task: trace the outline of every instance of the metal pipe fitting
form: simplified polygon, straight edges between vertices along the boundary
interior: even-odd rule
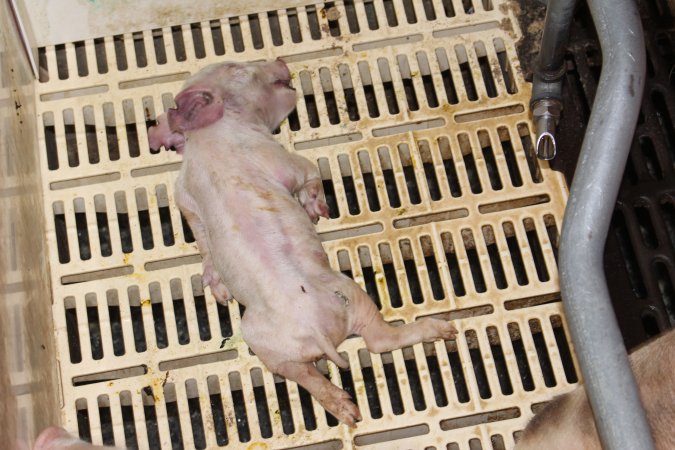
[[[565,72],[564,57],[565,49],[569,36],[576,0],[550,0],[548,3],[544,28],[533,81],[532,95],[530,105],[533,115],[536,137],[536,151],[538,158],[545,160],[554,159],[556,152],[555,130],[562,110],[561,92],[562,88],[562,79]]]
[[[536,153],[538,158],[544,160],[550,160],[554,158],[556,154],[555,130],[562,110],[562,105],[559,100],[551,99],[541,99],[534,102],[532,107],[537,139],[536,142]]]
[[[630,148],[641,103],[645,77],[645,48],[640,17],[633,0],[587,0],[602,48],[603,66],[594,104],[576,170],[563,222],[560,255],[561,290],[567,318],[603,449],[653,449],[654,445],[610,300],[603,269],[603,252],[615,201]]]

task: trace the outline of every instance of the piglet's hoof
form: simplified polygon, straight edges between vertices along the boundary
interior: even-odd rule
[[[307,182],[298,193],[298,199],[309,216],[313,223],[317,223],[320,217],[329,218],[329,208],[324,197],[322,183],[320,179],[316,178]]]
[[[304,203],[303,206],[313,223],[317,223],[320,217],[329,218],[329,208],[324,199],[317,198],[313,198]]]
[[[223,305],[227,305],[229,301],[233,299],[233,298],[229,291],[213,268],[210,266],[205,267],[202,279],[203,287],[209,287],[213,296],[214,296],[217,302]]]
[[[422,329],[424,334],[423,339],[424,342],[431,342],[439,339],[446,340],[450,340],[455,338],[457,334],[457,329],[448,321],[431,318],[417,320],[424,324],[421,329]]]
[[[363,420],[358,407],[352,402],[349,394],[345,391],[336,387],[334,389],[330,389],[330,392],[323,396],[320,400],[320,402],[325,409],[336,417],[341,422],[346,424],[351,427],[355,427],[357,422]]]
[[[216,301],[222,305],[227,305],[229,301],[233,300],[232,296],[224,285],[223,283],[213,283],[209,285],[213,296],[215,297]]]

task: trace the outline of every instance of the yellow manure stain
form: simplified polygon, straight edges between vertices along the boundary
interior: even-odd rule
[[[258,207],[259,210],[271,212],[279,212],[279,210],[277,208],[273,207]]]
[[[269,445],[263,442],[254,442],[247,447],[247,450],[267,450],[270,448]]]

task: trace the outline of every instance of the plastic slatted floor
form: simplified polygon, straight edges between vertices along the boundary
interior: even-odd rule
[[[567,191],[562,177],[534,158],[528,108],[530,86],[523,81],[514,46],[521,33],[507,2],[494,0],[380,0],[333,2],[261,12],[154,30],[143,30],[40,49],[41,82],[37,85],[40,147],[53,291],[53,312],[66,427],[95,442],[145,448],[332,448],[510,449],[536,405],[574,387],[578,373],[560,304],[556,248]],[[345,387],[355,398],[365,418],[355,430],[336,424],[304,390],[269,373],[241,340],[239,307],[221,307],[201,287],[201,264],[196,246],[173,201],[173,185],[181,160],[174,152],[150,152],[146,129],[167,108],[186,77],[213,62],[258,60],[283,57],[290,65],[298,92],[298,108],[281,127],[277,137],[286,147],[316,162],[323,177],[332,217],[317,225],[333,267],[351,276],[369,292],[389,321],[407,322],[432,314],[453,320],[460,331],[457,340],[416,346],[384,354],[368,354],[360,338],[349,339],[340,348],[352,366],[346,371],[324,362],[318,364],[332,382]]]

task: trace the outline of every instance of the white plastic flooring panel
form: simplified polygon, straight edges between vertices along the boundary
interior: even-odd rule
[[[509,449],[538,405],[575,387],[579,376],[560,301],[556,248],[567,191],[562,177],[535,159],[528,108],[530,86],[524,82],[514,47],[521,33],[509,2],[498,0],[378,0],[329,2],[221,18],[40,48],[39,135],[53,293],[53,309],[64,426],[90,441],[134,448],[475,449]],[[348,339],[339,349],[351,364],[349,371],[321,361],[318,368],[355,398],[365,419],[354,429],[338,424],[303,389],[268,372],[241,339],[239,305],[220,306],[201,286],[201,264],[197,247],[173,200],[173,186],[182,158],[171,151],[150,152],[146,129],[170,106],[183,81],[206,65],[224,61],[254,61],[281,57],[289,63],[298,92],[298,107],[275,135],[285,146],[319,165],[332,216],[317,225],[333,267],[354,278],[371,295],[388,321],[401,323],[432,315],[452,320],[460,332],[456,341],[421,344],[384,354],[369,354],[361,338]]]

